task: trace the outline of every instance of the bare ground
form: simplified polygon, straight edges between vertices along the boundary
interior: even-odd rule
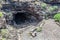
[[[43,27],[41,28],[43,28],[42,31],[43,32],[37,32],[37,36],[33,38],[34,37],[28,36],[28,32],[32,30],[34,27],[32,26],[26,30],[21,34],[21,40],[60,40],[60,27],[55,23],[53,19],[48,19],[50,20],[45,20],[45,23]]]

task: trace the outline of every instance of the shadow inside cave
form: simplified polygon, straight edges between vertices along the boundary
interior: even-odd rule
[[[13,19],[15,23],[14,22],[14,27],[18,28],[22,28],[26,27],[30,25],[36,25],[37,21],[35,17],[33,17],[30,13],[24,12],[26,13],[20,13],[14,14],[14,19]]]
[[[24,28],[29,26],[30,25],[36,26],[41,20],[42,22],[42,17],[40,21],[37,20],[34,16],[27,12],[18,12],[14,14],[13,14],[12,18],[13,16],[13,20],[12,20],[6,24],[12,25],[14,27],[19,29],[20,28]]]

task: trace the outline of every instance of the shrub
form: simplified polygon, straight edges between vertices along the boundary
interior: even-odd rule
[[[58,6],[53,6],[54,9],[58,9]]]
[[[57,10],[58,8],[58,6],[50,6],[48,10],[51,11]]]
[[[41,7],[43,8],[46,8],[47,6],[47,4],[45,3],[41,3]]]
[[[1,11],[0,13],[0,17],[4,16],[3,15]]]
[[[1,29],[1,35],[3,36],[7,34],[8,34],[8,30],[6,29]]]
[[[36,28],[37,33],[38,32],[41,32],[42,31],[42,27],[40,27]]]
[[[54,16],[55,21],[60,21],[60,13],[58,13],[55,15]]]
[[[1,40],[6,40],[6,38],[2,38]]]

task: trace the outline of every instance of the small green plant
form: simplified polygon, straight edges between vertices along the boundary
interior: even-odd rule
[[[58,6],[50,6],[48,10],[51,11],[57,10],[58,8]]]
[[[2,38],[1,40],[6,40],[6,38]]]
[[[55,15],[54,16],[55,21],[60,21],[60,13],[58,13]]]
[[[43,8],[46,8],[47,6],[47,4],[45,3],[41,3],[41,7]]]
[[[1,35],[3,36],[7,34],[8,32],[8,30],[6,29],[1,29]]]
[[[1,11],[0,13],[0,17],[4,16],[3,15]]]
[[[42,31],[42,27],[40,27],[36,28],[37,33],[38,32],[41,32]]]
[[[58,6],[53,6],[54,9],[58,9]]]

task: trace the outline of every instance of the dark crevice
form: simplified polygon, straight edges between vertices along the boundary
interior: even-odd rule
[[[29,13],[25,12],[27,13],[23,13],[17,12],[19,13],[14,14],[14,19],[13,19],[17,25],[18,24],[25,23],[25,21],[29,21],[30,18],[28,17],[29,15]]]

